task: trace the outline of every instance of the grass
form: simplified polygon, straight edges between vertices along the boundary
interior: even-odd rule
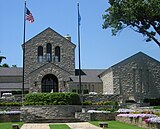
[[[116,121],[107,121],[108,123],[108,128],[104,128],[107,129],[144,129],[146,128],[142,128],[135,126],[120,122]],[[88,122],[94,125],[99,126],[99,122],[101,121],[90,121],[92,122]]]
[[[1,123],[0,121],[0,129],[12,129],[12,124],[19,124],[19,126],[20,128],[23,124],[23,122],[3,122]]]
[[[50,127],[50,129],[70,129],[70,127],[68,125],[64,124],[53,124],[49,125]]]

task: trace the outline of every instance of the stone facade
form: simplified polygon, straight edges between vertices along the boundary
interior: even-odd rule
[[[152,58],[140,52],[119,63],[115,65],[114,65],[105,71],[100,75],[103,81],[103,90],[104,92],[108,91],[109,94],[117,94],[121,96],[123,100],[134,100],[137,102],[142,102],[144,98],[156,98],[160,97],[160,62],[159,62]]]
[[[30,91],[33,92],[41,92],[41,87],[42,79],[45,75],[50,74],[51,74],[57,77],[58,81],[58,91],[64,90],[63,85],[64,81],[68,81],[70,75],[74,75],[75,69],[75,45],[69,40],[60,35],[50,28],[47,28],[47,29],[37,35],[36,36],[25,43],[25,85],[28,85]],[[56,46],[60,48],[60,56],[59,54],[60,61],[56,61],[55,50]],[[38,53],[39,55],[38,47],[42,47],[42,53],[39,57]],[[47,47],[48,42],[51,47],[47,49]],[[39,61],[38,58],[42,58]],[[50,55],[49,56],[49,57],[46,56]],[[24,43],[23,46],[24,48]]]

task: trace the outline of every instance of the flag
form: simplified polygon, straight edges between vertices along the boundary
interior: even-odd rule
[[[34,19],[32,15],[32,14],[26,6],[25,20],[26,19],[27,20],[31,23],[35,22],[34,21]]]
[[[79,3],[77,4],[78,6],[78,24],[80,27],[81,17],[79,11]]]

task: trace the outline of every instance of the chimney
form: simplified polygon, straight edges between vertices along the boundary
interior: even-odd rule
[[[71,36],[68,34],[64,37],[71,42]]]

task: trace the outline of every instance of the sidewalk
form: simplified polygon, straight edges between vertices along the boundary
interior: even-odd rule
[[[77,123],[65,123],[72,129],[102,129],[102,128],[95,126],[87,122],[79,122]]]
[[[50,129],[49,126],[49,124],[48,123],[44,124],[35,124],[31,123],[33,124],[29,123],[31,124],[22,124],[24,125],[20,128],[23,129]]]
[[[77,123],[63,123],[61,124],[66,124],[72,129],[101,129],[103,128],[97,127],[87,122],[79,122]],[[56,123],[51,123],[41,124],[37,124],[31,123],[33,124],[25,124],[20,128],[23,129],[50,129],[49,126],[49,124],[56,124]],[[57,123],[57,125],[58,124],[60,123]]]

